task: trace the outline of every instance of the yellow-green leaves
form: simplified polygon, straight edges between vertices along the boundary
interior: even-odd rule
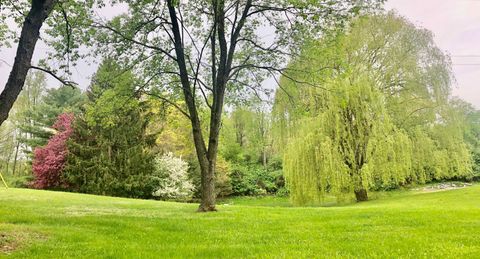
[[[449,60],[435,45],[430,32],[417,28],[405,19],[390,13],[360,18],[353,22],[349,32],[344,34],[329,36],[318,42],[310,42],[304,49],[301,56],[291,63],[288,76],[298,80],[294,81],[283,78],[281,82],[282,88],[277,92],[274,108],[274,134],[284,156],[284,171],[294,202],[301,204],[318,201],[328,193],[341,197],[357,191],[373,189],[389,189],[413,182],[424,183],[428,181],[470,177],[472,173],[472,158],[462,136],[463,123],[454,110],[450,101],[451,73]]]

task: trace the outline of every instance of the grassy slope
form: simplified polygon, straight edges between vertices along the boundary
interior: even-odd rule
[[[40,257],[44,258],[87,257],[131,258],[200,257],[370,257],[394,258],[403,257],[456,257],[480,257],[480,185],[463,189],[436,193],[414,194],[410,192],[368,202],[339,207],[319,208],[295,208],[234,205],[221,205],[218,213],[201,214],[195,213],[196,205],[104,197],[68,193],[15,189],[0,189],[0,233],[21,237],[23,244],[10,257]]]

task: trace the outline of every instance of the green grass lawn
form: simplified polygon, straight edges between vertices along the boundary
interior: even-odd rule
[[[42,258],[64,258],[68,257],[83,258],[132,258],[203,257],[214,258],[237,257],[310,258],[315,257],[408,258],[457,258],[461,257],[480,258],[480,185],[462,189],[430,193],[402,192],[367,202],[336,207],[314,207],[302,208],[288,207],[288,200],[271,198],[253,200],[239,199],[218,206],[220,212],[204,214],[195,212],[198,205],[105,197],[89,195],[21,189],[0,189],[0,255],[15,258],[35,257]]]

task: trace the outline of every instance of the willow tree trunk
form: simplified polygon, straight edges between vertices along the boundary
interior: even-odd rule
[[[31,61],[35,47],[40,35],[40,29],[44,22],[51,12],[57,0],[33,0],[31,4],[31,8],[23,24],[20,38],[18,44],[15,60],[10,74],[4,89],[0,95],[0,126],[7,119],[10,111],[18,96],[23,88],[28,71],[31,66]]]
[[[357,202],[367,201],[368,199],[368,194],[366,189],[359,189],[354,191]]]

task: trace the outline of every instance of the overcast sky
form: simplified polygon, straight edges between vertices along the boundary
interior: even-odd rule
[[[480,0],[389,0],[386,5],[387,10],[395,9],[400,14],[404,16],[417,25],[429,29],[434,33],[436,42],[441,49],[451,55],[453,63],[453,69],[457,82],[452,93],[473,104],[480,110]],[[16,50],[12,49],[0,48],[0,90],[4,87],[13,62]],[[79,83],[83,89],[88,85],[91,74],[95,71],[96,67],[90,67],[85,64],[81,64],[78,68],[73,70],[73,80]],[[34,59],[38,59],[46,49],[46,45],[38,44],[35,52]],[[101,12],[106,16],[110,16],[119,10],[107,10],[106,12]],[[55,86],[59,84],[53,80],[49,80],[50,86]]]
[[[417,25],[429,29],[434,33],[436,42],[438,46],[452,56],[453,69],[457,82],[453,90],[453,94],[473,104],[480,110],[480,0],[389,0],[386,5],[386,9],[395,9],[400,14],[404,16]]]

